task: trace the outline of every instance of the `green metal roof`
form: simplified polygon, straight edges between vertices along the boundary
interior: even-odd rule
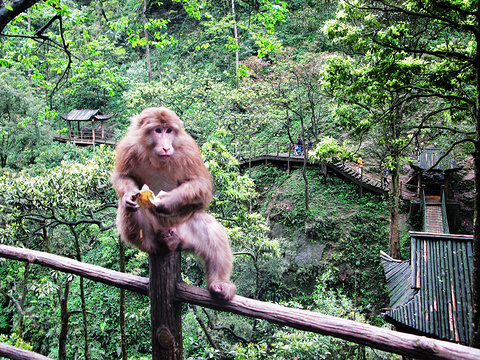
[[[448,155],[444,158],[434,167],[433,167],[437,162],[444,154],[444,150],[435,148],[426,148],[420,153],[417,160],[412,162],[412,166],[421,169],[419,170],[440,171],[453,171],[461,169],[461,166],[457,165],[454,161],[455,160]]]
[[[433,234],[427,233],[411,232],[412,245],[411,258],[410,262],[398,261],[382,254],[382,261],[391,298],[390,309],[385,315],[386,320],[432,337],[450,341],[468,344],[470,339],[470,330],[472,301],[471,294],[472,244],[473,236],[466,235]]]
[[[108,115],[103,115],[99,113],[99,109],[90,110],[88,109],[83,109],[79,110],[75,109],[76,110],[72,110],[67,114],[61,114],[60,117],[65,120],[74,121],[88,121],[93,119],[100,120],[106,120],[110,119],[113,115],[112,114]]]

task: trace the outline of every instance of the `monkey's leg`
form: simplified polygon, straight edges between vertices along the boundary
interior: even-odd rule
[[[128,211],[123,207],[119,207],[117,214],[117,218],[116,222],[118,231],[122,240],[131,244],[143,251],[151,254],[156,253],[161,254],[165,254],[175,250],[178,246],[180,242],[179,237],[173,232],[163,228],[157,224],[158,220],[152,212],[142,209],[134,212]]]
[[[176,232],[182,240],[182,249],[190,251],[203,262],[205,269],[207,280],[207,286],[212,295],[222,299],[228,300],[232,299],[236,291],[236,286],[230,282],[230,276],[232,268],[232,255],[230,247],[229,240],[226,230],[215,218],[208,214],[202,212],[195,213],[189,221],[177,227]]]

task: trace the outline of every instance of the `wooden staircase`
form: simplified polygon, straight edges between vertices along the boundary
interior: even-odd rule
[[[356,168],[346,163],[339,162],[335,164],[329,164],[327,165],[333,168],[336,168],[338,172],[341,172],[355,179],[360,183],[361,183],[365,186],[373,187],[379,190],[389,191],[389,186],[383,187],[382,186],[381,182],[377,180],[366,174],[361,175],[358,173]]]

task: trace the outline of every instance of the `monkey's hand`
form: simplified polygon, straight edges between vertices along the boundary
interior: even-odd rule
[[[160,214],[168,216],[186,216],[192,213],[203,209],[203,204],[194,202],[185,204],[179,201],[179,196],[172,191],[167,192],[163,191],[160,191],[155,199],[156,200],[155,207],[155,211]]]
[[[155,205],[155,209],[157,213],[160,213],[166,215],[171,215],[172,213],[171,205],[172,203],[172,198],[170,193],[164,191],[160,191],[155,198],[157,201]]]
[[[140,192],[135,192],[137,193],[128,193],[124,194],[123,199],[122,197],[123,204],[127,212],[135,212],[139,210],[140,208],[136,201],[140,194]]]

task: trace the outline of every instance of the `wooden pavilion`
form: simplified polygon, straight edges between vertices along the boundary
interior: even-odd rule
[[[102,114],[99,109],[90,110],[90,109],[75,110],[70,111],[68,114],[61,114],[60,117],[67,122],[68,132],[68,138],[61,136],[55,138],[56,141],[71,142],[80,145],[106,144],[110,145],[115,142],[107,140],[105,129],[105,122],[113,117],[113,114]]]
[[[454,162],[454,159],[448,156],[443,157],[444,153],[443,149],[433,148],[425,148],[419,155],[417,160],[410,164],[416,174],[416,180],[417,192],[420,197],[421,188],[424,188],[427,194],[431,194],[440,195],[442,187],[444,187],[446,196],[448,196],[450,174],[461,169],[461,167]]]

